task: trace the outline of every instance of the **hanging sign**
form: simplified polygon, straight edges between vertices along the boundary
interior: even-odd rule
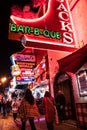
[[[29,55],[19,54],[15,53],[17,54],[13,54],[12,56],[15,61],[22,61],[35,62],[36,61],[35,56],[36,55]]]
[[[9,39],[16,40],[21,40],[21,37],[24,36],[28,42],[24,45],[27,46],[31,46],[45,48],[46,46],[49,50],[51,46],[63,46],[67,47],[76,48],[77,47],[76,42],[75,34],[73,26],[73,24],[69,8],[69,4],[67,0],[34,0],[27,3],[25,3],[25,4],[21,6],[17,5],[12,6],[11,11],[10,21],[9,26]]]

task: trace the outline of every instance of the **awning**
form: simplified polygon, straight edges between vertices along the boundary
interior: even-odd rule
[[[59,71],[68,72],[70,72],[74,73],[78,71],[87,61],[87,45],[84,46],[71,54],[57,61],[59,65]]]

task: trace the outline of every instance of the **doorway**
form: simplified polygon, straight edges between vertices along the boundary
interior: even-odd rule
[[[61,73],[57,73],[54,80],[54,94],[56,98],[57,91],[60,90],[62,91],[65,97],[66,101],[66,105],[65,109],[66,115],[66,120],[70,121],[68,120],[72,121],[70,120],[76,121],[76,114],[75,103],[74,99],[73,90],[72,81],[70,75],[69,75],[65,72],[59,72]]]

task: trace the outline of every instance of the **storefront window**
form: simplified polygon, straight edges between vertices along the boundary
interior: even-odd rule
[[[79,91],[80,96],[87,96],[87,70],[80,70],[77,74],[77,79],[78,83]]]

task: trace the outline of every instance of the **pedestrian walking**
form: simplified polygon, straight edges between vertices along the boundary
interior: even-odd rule
[[[3,114],[3,118],[5,118],[7,113],[7,101],[5,97],[6,96],[3,96],[2,101],[2,108]]]
[[[19,109],[18,113],[19,111],[19,116],[21,119],[22,124],[21,129],[21,130],[25,130],[26,128],[25,129],[26,125],[26,122],[28,119],[30,124],[31,130],[36,130],[36,127],[34,122],[34,118],[37,117],[38,117],[39,119],[40,115],[38,108],[36,104],[36,100],[34,98],[32,94],[32,91],[29,89],[28,88],[25,92],[25,94],[22,100],[20,105]]]
[[[54,126],[55,116],[56,112],[55,111],[55,101],[53,97],[51,96],[50,92],[46,91],[44,97],[43,96],[43,100],[42,104],[45,109],[45,117],[47,128],[49,130],[54,130]]]
[[[15,100],[13,100],[11,105],[12,109],[13,117],[14,121],[15,121],[17,117],[18,109],[19,105],[16,98],[13,99]]]
[[[11,105],[12,103],[12,102],[9,98],[7,101],[7,114],[9,115],[12,109]]]

